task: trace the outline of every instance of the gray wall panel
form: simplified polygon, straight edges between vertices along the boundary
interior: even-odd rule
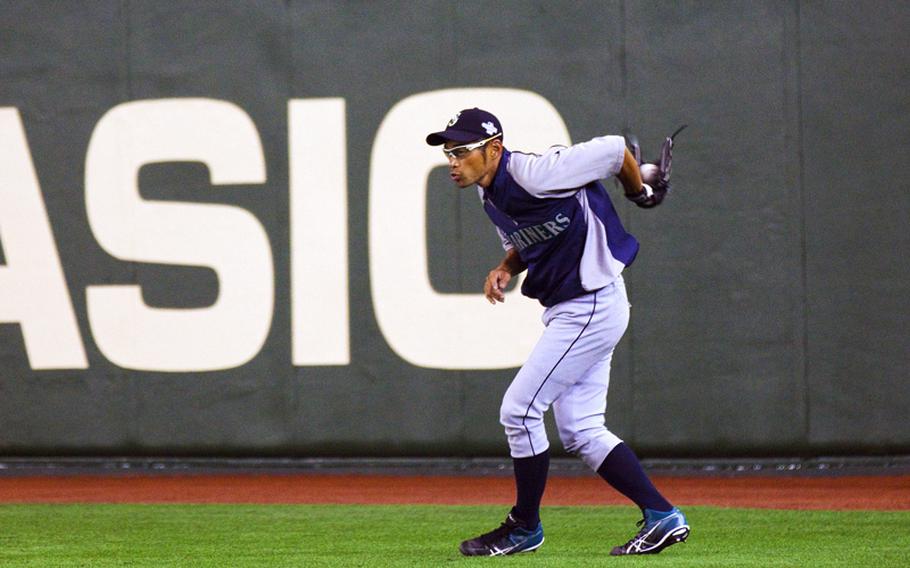
[[[644,455],[905,451],[910,450],[907,318],[910,201],[902,156],[910,150],[906,30],[910,13],[905,3],[787,2],[616,2],[575,3],[325,2],[182,3],[168,2],[5,3],[0,8],[0,105],[20,112],[89,361],[89,369],[32,371],[18,324],[0,324],[0,453],[365,455],[502,455],[507,447],[498,422],[499,400],[516,369],[459,371],[415,367],[394,353],[379,329],[371,296],[368,224],[371,154],[378,127],[394,104],[415,93],[458,87],[506,87],[537,92],[558,108],[574,142],[631,127],[643,141],[646,157],[653,157],[663,136],[683,122],[691,125],[678,139],[673,194],[657,211],[639,211],[607,183],[621,218],[643,244],[638,260],[626,274],[632,306],[632,326],[614,356],[607,424]],[[230,101],[251,116],[263,144],[267,183],[213,188],[200,164],[149,164],[138,175],[144,199],[226,204],[244,208],[261,222],[269,238],[275,270],[275,310],[263,351],[241,368],[201,373],[138,372],[120,368],[102,355],[87,324],[86,285],[140,283],[147,303],[161,307],[199,307],[213,302],[219,287],[210,269],[120,261],[105,253],[88,227],[84,198],[85,152],[98,119],[120,102],[171,97],[205,97]],[[335,96],[345,100],[351,362],[346,365],[293,367],[291,358],[288,100]],[[427,208],[430,281],[442,293],[476,293],[503,252],[472,190],[457,192],[439,168],[429,176]]]
[[[799,444],[804,440],[803,389],[798,357],[801,342],[793,313],[799,306],[800,243],[792,232],[798,211],[790,198],[796,181],[790,173],[797,156],[787,150],[785,135],[792,102],[787,96],[788,75],[781,63],[785,48],[786,17],[770,3],[739,2],[713,5],[711,10],[696,10],[693,4],[629,4],[629,107],[647,140],[657,140],[681,122],[691,126],[679,136],[675,192],[665,207],[650,215],[632,214],[631,226],[643,238],[642,252],[630,275],[632,286],[636,438],[667,451],[696,446],[706,451],[719,445],[737,451]],[[658,148],[652,141],[651,157]]]
[[[907,260],[910,243],[905,225],[910,217],[906,161],[898,158],[910,152],[910,103],[907,99],[909,44],[904,36],[910,17],[905,4],[880,2],[859,4],[843,3],[806,4],[801,13],[807,249],[809,368],[813,444],[828,446],[887,446],[907,439],[910,429],[905,413],[910,404],[907,375],[910,364],[910,341],[906,328],[910,309],[910,264]]]
[[[91,363],[100,363],[104,372],[69,370],[32,372],[27,357],[19,324],[3,324],[0,411],[0,444],[11,451],[93,450],[126,446],[130,441],[130,417],[134,414],[132,381],[114,368],[106,367],[101,357],[91,349],[84,307],[84,288],[87,283],[104,281],[96,263],[85,259],[95,260],[98,249],[87,227],[81,192],[86,145],[98,118],[109,108],[125,98],[123,54],[122,12],[119,2],[97,2],[77,11],[64,4],[51,2],[5,3],[0,20],[0,106],[15,106],[19,111],[66,279]]]

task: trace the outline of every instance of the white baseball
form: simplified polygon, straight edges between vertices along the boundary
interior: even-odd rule
[[[649,163],[645,163],[640,166],[641,176],[643,183],[653,186],[659,181],[659,169],[657,165]]]

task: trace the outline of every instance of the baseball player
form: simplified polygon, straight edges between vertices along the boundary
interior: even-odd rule
[[[552,406],[560,438],[566,450],[576,455],[643,511],[642,529],[625,544],[613,548],[610,555],[653,554],[688,537],[689,526],[683,513],[662,496],[646,475],[633,451],[603,425],[612,353],[628,325],[630,308],[621,272],[635,259],[639,246],[635,238],[625,231],[600,180],[616,175],[630,200],[644,208],[658,206],[669,188],[669,168],[643,183],[639,162],[620,136],[605,136],[568,147],[553,147],[541,155],[509,151],[503,145],[503,129],[496,116],[474,107],[457,113],[442,131],[427,135],[427,144],[442,147],[449,162],[450,179],[460,188],[476,187],[486,213],[497,229],[506,257],[485,277],[484,294],[491,304],[505,301],[504,290],[513,276],[527,270],[521,293],[537,300],[545,307],[542,318],[546,330],[504,394],[499,417],[508,437],[516,484],[516,503],[499,528],[461,543],[459,551],[468,556],[496,556],[532,551],[541,546],[545,538],[538,511],[548,475],[549,447],[543,420],[544,412]]]

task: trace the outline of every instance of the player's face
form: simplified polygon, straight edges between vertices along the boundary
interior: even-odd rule
[[[495,173],[502,147],[499,139],[480,141],[484,144],[460,144],[456,142],[446,142],[444,149],[449,162],[449,169],[450,177],[457,186],[463,188],[478,184],[485,187],[490,184]]]

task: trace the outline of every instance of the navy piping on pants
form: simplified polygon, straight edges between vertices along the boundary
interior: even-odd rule
[[[522,420],[522,425],[525,429],[527,434],[532,455],[537,455],[534,449],[530,432],[526,425],[526,420],[536,398],[543,387],[557,367],[582,335],[592,320],[596,309],[596,300],[597,290],[594,293],[594,302],[592,307],[592,311],[587,322],[578,335],[572,342],[547,375],[538,388],[528,406]]]

